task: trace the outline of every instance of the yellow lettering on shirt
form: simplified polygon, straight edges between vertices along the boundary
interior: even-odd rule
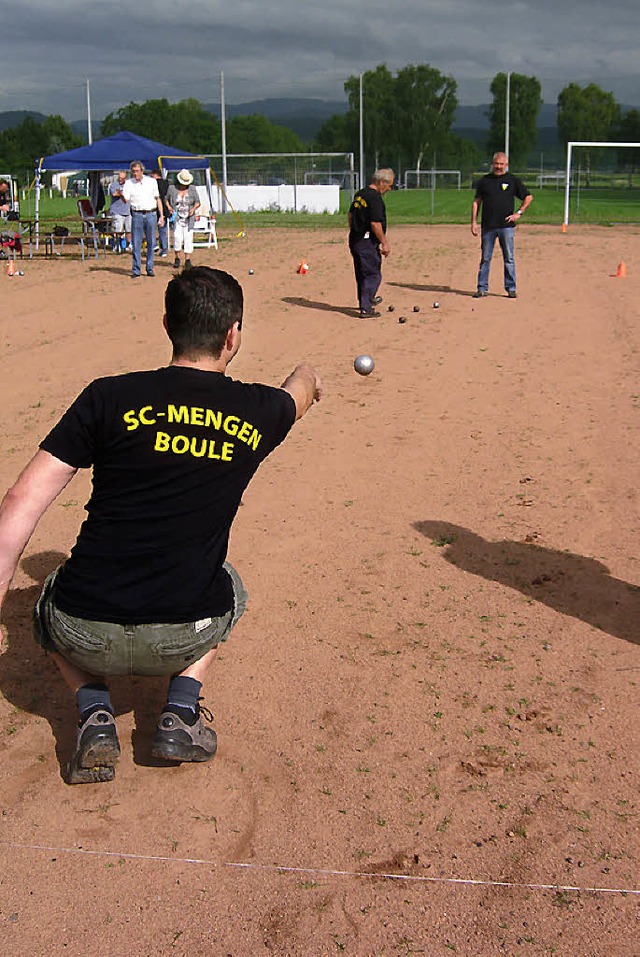
[[[125,412],[123,416],[124,421],[127,423],[127,430],[132,431],[138,428],[139,424],[136,414],[134,410],[130,410]]]
[[[146,405],[137,409],[127,410],[122,417],[128,431],[134,431],[141,426],[152,426],[163,420],[169,423],[209,430],[215,433],[225,433],[257,452],[263,434],[251,423],[233,414],[224,415],[221,411],[198,406],[177,405],[169,403],[165,410]],[[194,436],[183,434],[175,435],[162,431],[156,431],[154,443],[154,451],[176,455],[189,455],[196,458],[205,458],[229,462],[233,459],[235,443],[205,434]]]

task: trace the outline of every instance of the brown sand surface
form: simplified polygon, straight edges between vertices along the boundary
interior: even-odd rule
[[[311,361],[323,377],[326,394],[261,469],[245,497],[231,536],[230,557],[250,590],[250,607],[212,669],[205,690],[219,736],[219,755],[207,766],[155,767],[148,750],[165,683],[129,678],[112,685],[123,754],[112,784],[68,787],[60,776],[73,746],[75,715],[71,694],[30,638],[30,610],[40,582],[73,543],[89,492],[89,476],[80,474],[46,513],[26,551],[3,612],[11,647],[0,659],[0,915],[4,954],[80,957],[182,955],[498,955],[630,957],[639,953],[638,683],[640,679],[640,590],[638,488],[640,401],[640,232],[636,229],[529,227],[517,230],[518,300],[504,298],[498,251],[488,299],[473,300],[478,249],[466,227],[391,228],[392,255],[385,264],[380,320],[357,319],[351,265],[343,231],[258,230],[193,258],[234,272],[246,290],[244,347],[229,371],[236,377],[278,385],[299,360]],[[86,262],[24,260],[24,277],[1,277],[2,488],[7,488],[70,400],[95,376],[163,365],[170,355],[160,322],[171,259],[157,263],[157,279],[129,280],[127,260],[112,256]],[[363,351],[377,360],[372,376],[357,377],[351,363]],[[612,278],[621,259],[630,267],[626,279]],[[303,256],[311,266],[305,277],[294,271]]]

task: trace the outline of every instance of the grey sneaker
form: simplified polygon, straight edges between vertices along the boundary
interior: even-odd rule
[[[488,296],[488,292],[484,290],[477,290],[477,291],[473,293],[473,298],[483,298]]]
[[[365,310],[361,309],[359,313],[361,319],[374,318],[379,318],[381,314],[373,308],[369,310]]]
[[[76,749],[69,764],[67,776],[67,784],[95,783],[114,780],[115,774],[115,765],[120,755],[120,747],[117,735],[115,719],[108,711],[100,709],[93,712],[78,728]]]
[[[176,255],[174,259],[173,268],[176,269],[180,269],[181,264],[180,257]]]
[[[217,737],[214,730],[205,726],[202,719],[203,712],[208,721],[213,721],[213,716],[208,709],[201,708],[194,725],[189,725],[173,712],[166,709],[160,716],[151,752],[154,757],[177,762],[204,762],[213,759],[217,749]]]
[[[513,299],[517,298],[517,294],[515,289],[509,289],[511,290],[507,290],[507,294],[508,298]]]

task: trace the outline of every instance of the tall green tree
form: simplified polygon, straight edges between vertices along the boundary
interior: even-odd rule
[[[369,173],[375,166],[415,167],[420,157],[424,155],[423,165],[430,165],[434,153],[440,156],[451,146],[450,131],[457,105],[456,81],[428,65],[407,65],[394,76],[383,63],[363,74],[363,126],[365,159]],[[350,76],[344,85],[348,101],[348,109],[345,115],[331,117],[321,128],[313,142],[316,149],[359,152],[360,76]]]
[[[391,113],[392,121],[392,134],[398,145],[398,155],[402,156],[405,164],[417,162],[417,157],[423,154],[432,162],[433,156],[442,154],[445,150],[457,107],[456,84],[452,77],[446,76],[436,69],[428,65],[408,65],[397,72],[394,84],[394,108]]]
[[[537,137],[537,120],[541,104],[541,85],[536,77],[512,73],[509,80],[509,159],[513,166],[525,165],[529,152],[534,148]],[[492,102],[489,109],[490,128],[487,140],[487,146],[490,153],[504,149],[506,132],[506,111],[507,73],[499,72],[494,78],[491,85]]]
[[[45,118],[43,122],[39,122],[28,116],[17,126],[5,130],[0,133],[0,167],[16,176],[22,185],[30,181],[40,157],[80,146],[82,142],[81,138],[74,134],[68,123],[60,115],[50,115]]]
[[[133,102],[107,115],[101,126],[101,131],[104,136],[109,136],[123,130],[129,131],[183,150],[187,152],[200,153],[212,153],[219,152],[221,148],[221,133],[219,120],[204,108],[198,100],[191,98],[172,104],[167,99],[152,99],[139,104]]]
[[[227,150],[231,153],[284,153],[307,152],[308,148],[296,134],[287,127],[273,123],[264,116],[259,114],[235,116],[226,123]]]
[[[578,84],[570,83],[558,95],[558,130],[560,138],[565,144],[571,141],[609,141],[619,127],[621,118],[621,109],[612,93],[603,91],[598,85],[592,83],[582,88]],[[587,185],[589,185],[591,166],[598,154],[597,149],[591,148],[586,154]]]

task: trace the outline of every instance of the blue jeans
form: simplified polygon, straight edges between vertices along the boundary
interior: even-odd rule
[[[516,274],[514,254],[514,235],[515,231],[513,227],[504,227],[495,229],[481,229],[481,258],[477,282],[478,291],[488,292],[490,266],[496,239],[498,240],[502,252],[504,263],[504,287],[507,292],[516,290]]]
[[[157,221],[157,212],[155,211],[144,213],[132,211],[132,225],[131,229],[132,241],[132,274],[138,276],[141,271],[141,253],[143,236],[145,237],[147,246],[146,255],[146,273],[152,272],[154,265],[154,250]]]

